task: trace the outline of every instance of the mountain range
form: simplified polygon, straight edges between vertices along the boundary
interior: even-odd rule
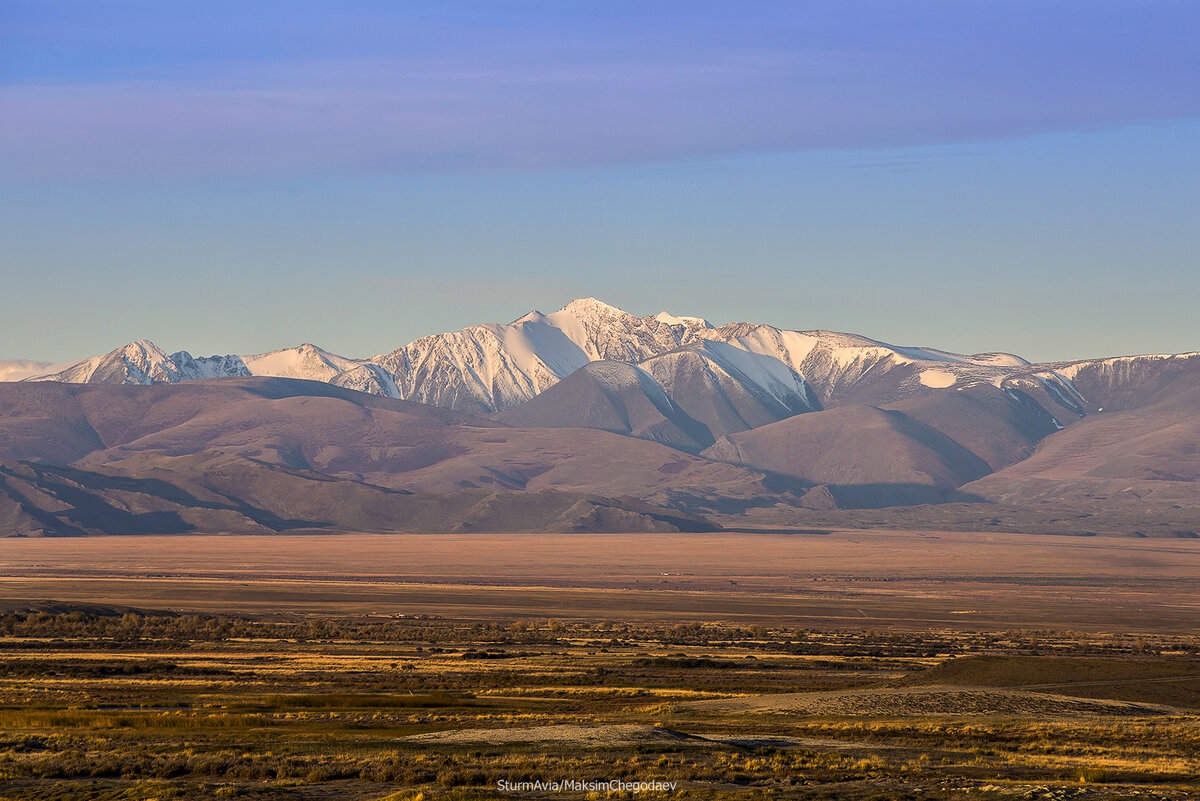
[[[534,311],[506,325],[485,324],[427,337],[367,359],[345,358],[310,344],[264,354],[196,357],[184,351],[169,355],[145,339],[68,365],[0,363],[0,392],[0,522],[11,535],[307,528],[319,530],[691,530],[713,526],[916,525],[1087,533],[1195,534],[1200,498],[1200,353],[1135,356],[1036,364],[1006,352],[963,355],[930,348],[900,347],[853,334],[787,330],[747,322],[714,327],[703,319],[662,313],[641,318],[590,298],[573,301],[551,315]]]

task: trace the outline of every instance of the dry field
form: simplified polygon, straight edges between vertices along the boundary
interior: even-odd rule
[[[82,539],[12,539],[0,541],[0,599],[53,599],[178,610],[267,614],[271,612],[596,617],[643,619],[774,621],[803,624],[975,628],[1085,628],[1089,630],[1187,632],[1200,631],[1200,539],[1155,540],[951,532],[840,531],[783,533],[524,535],[511,534],[115,537]]]
[[[290,798],[376,800],[507,798],[878,799],[1185,799],[1200,793],[1200,542],[856,531],[695,535],[431,535],[272,537],[154,537],[0,541],[0,799]],[[606,781],[667,783],[670,790],[588,785]]]

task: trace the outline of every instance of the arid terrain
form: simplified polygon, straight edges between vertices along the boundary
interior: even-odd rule
[[[652,801],[1200,801],[1200,114],[1200,1],[606,2],[193,2],[0,0],[0,801]]]
[[[857,625],[980,627],[1086,626],[1091,629],[1190,632],[1200,629],[1200,541],[945,532],[849,531],[803,531],[762,533],[551,535],[547,534],[227,536],[14,539],[5,541],[0,559],[0,597],[111,604],[186,612],[313,613],[648,617],[677,620],[715,619],[812,625],[822,620],[851,620]]]
[[[1184,799],[1200,789],[1200,541],[862,530],[672,534],[507,534],[110,537],[5,540],[0,558],[0,799],[300,798],[386,799],[563,798],[907,798]],[[661,783],[638,792],[612,781]]]

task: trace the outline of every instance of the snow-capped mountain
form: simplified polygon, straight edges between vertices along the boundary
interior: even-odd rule
[[[1086,518],[1087,531],[1134,531],[1179,536],[1192,532],[1200,499],[1200,353],[1123,357],[1036,364],[1004,352],[963,355],[932,348],[903,347],[849,333],[786,330],[751,322],[713,326],[703,319],[662,313],[640,317],[588,298],[549,314],[534,311],[508,324],[486,324],[426,337],[372,358],[347,358],[308,344],[269,353],[198,357],[183,351],[169,354],[145,339],[53,370],[0,388],[0,459],[89,467],[109,463],[132,475],[153,474],[152,488],[168,487],[162,475],[177,475],[203,496],[216,478],[232,482],[219,496],[277,503],[272,515],[311,520],[310,497],[375,497],[368,504],[334,504],[365,514],[344,525],[387,527],[402,510],[388,504],[411,493],[568,491],[625,497],[690,514],[744,514],[768,524],[795,525],[792,509],[854,509],[986,501],[972,526],[1015,525],[1040,533],[1050,523],[1070,533]],[[81,489],[23,467],[8,476],[50,505],[33,515],[25,508],[34,494],[0,489],[0,513],[40,532]],[[124,508],[126,487],[99,476],[90,485],[113,508]],[[173,490],[153,502],[182,515],[210,515],[211,508],[176,510],[178,498],[201,496]],[[66,384],[182,384],[167,391],[146,392],[118,386],[70,386]],[[319,487],[299,490],[290,483],[322,473]],[[224,511],[204,526],[241,526]],[[470,520],[496,520],[490,501]],[[993,503],[1020,510],[1004,518]]]
[[[700,340],[702,333],[711,329],[705,321],[697,318],[672,318],[668,315],[639,317],[590,298],[576,300],[548,316],[535,310],[507,325],[475,325],[458,332],[426,336],[398,349],[370,360],[394,376],[403,398],[466,411],[497,411],[523,403],[590,362],[600,360],[635,363]]]
[[[691,417],[666,392],[661,384],[642,368],[623,362],[600,360],[591,362],[529,401],[492,416],[496,420],[515,427],[546,428],[595,428],[655,441],[686,451],[697,452],[714,443],[713,433],[705,424]]]
[[[706,340],[647,360],[640,365],[682,411],[706,426],[714,438],[777,421],[796,414],[820,409],[821,405],[804,380],[796,371],[773,357],[740,349],[724,342]]]
[[[498,412],[523,404],[589,363],[603,360],[638,365],[661,393],[687,415],[708,427],[715,437],[760,426],[799,413],[855,403],[891,403],[911,397],[987,384],[1006,392],[1017,402],[1032,398],[1064,425],[1117,400],[1132,382],[1154,380],[1173,359],[1187,359],[1190,355],[1134,357],[1037,365],[1005,352],[965,355],[929,348],[902,347],[857,335],[825,331],[791,331],[760,324],[736,323],[715,327],[702,318],[659,314],[640,317],[591,298],[579,299],[548,315],[535,310],[508,324],[479,324],[458,331],[423,337],[394,350],[365,359],[343,357],[310,344],[263,354],[195,357],[185,351],[168,355],[147,339],[30,379],[82,383],[151,384],[224,377],[259,376],[298,378],[474,413]]]
[[[53,380],[74,383],[167,383],[213,377],[262,376],[300,378],[334,383],[374,393],[475,412],[500,410],[524,402],[591,361],[606,359],[634,363],[699,340],[698,334],[712,328],[700,318],[676,318],[666,315],[639,317],[592,299],[580,299],[551,314],[534,311],[509,324],[478,324],[459,331],[424,337],[395,350],[365,360],[343,357],[311,345],[249,356],[195,357],[184,351],[169,356],[150,341],[140,341],[33,380]]]
[[[210,377],[193,371],[181,369],[180,365],[150,340],[138,340],[101,356],[95,356],[79,361],[56,373],[32,378],[27,380],[53,380],[68,383],[104,383],[127,384],[176,383],[182,381]]]

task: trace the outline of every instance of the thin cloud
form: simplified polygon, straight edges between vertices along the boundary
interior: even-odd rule
[[[589,37],[584,21],[572,19],[569,38],[553,26],[506,32],[494,44],[473,28],[466,47],[454,39],[453,19],[429,29],[421,52],[403,57],[382,51],[379,34],[371,35],[367,54],[329,53],[316,40],[313,56],[241,57],[224,49],[206,58],[202,48],[186,63],[143,63],[135,80],[101,70],[43,80],[11,78],[0,90],[0,178],[16,181],[92,179],[169,180],[221,177],[270,177],[444,171],[517,171],[634,164],[712,155],[828,148],[878,148],[958,142],[1200,115],[1200,98],[1190,76],[1200,73],[1200,54],[1175,31],[1193,13],[1183,4],[1148,4],[1137,20],[1099,19],[1072,3],[1030,4],[952,3],[956,14],[891,17],[887,30],[880,12],[859,28],[797,14],[775,27],[739,19],[737,36],[715,36],[722,19],[680,20],[680,28],[627,38],[606,27]],[[1055,31],[1042,29],[1048,19],[1075,23]]]

